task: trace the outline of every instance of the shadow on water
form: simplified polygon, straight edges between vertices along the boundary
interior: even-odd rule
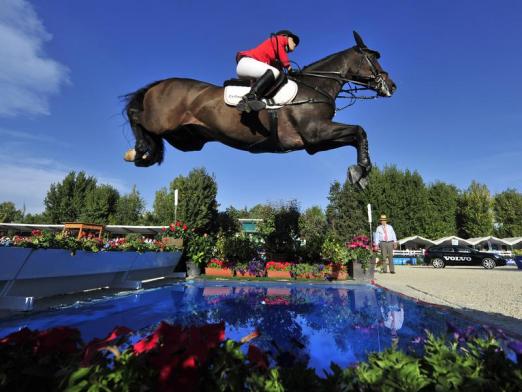
[[[332,361],[344,367],[367,358],[367,352],[381,351],[394,344],[404,349],[411,347],[413,342],[428,329],[438,334],[446,334],[446,321],[451,321],[455,326],[464,328],[471,323],[456,314],[443,309],[425,306],[386,290],[367,285],[343,285],[327,286],[323,284],[301,283],[256,283],[231,281],[227,282],[177,282],[164,287],[151,288],[139,292],[86,302],[81,302],[54,310],[42,311],[25,315],[16,315],[0,321],[0,337],[26,326],[32,329],[45,329],[61,325],[77,327],[81,332],[84,340],[105,336],[116,326],[124,325],[136,331],[138,337],[150,333],[161,320],[186,326],[225,321],[227,338],[238,340],[256,330],[261,334],[253,343],[277,357],[286,351],[293,354],[289,360],[301,360],[307,362],[320,374]]]

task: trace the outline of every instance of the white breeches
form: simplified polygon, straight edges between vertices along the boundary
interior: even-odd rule
[[[261,77],[267,70],[271,70],[273,73],[276,80],[280,73],[278,69],[267,64],[254,59],[249,57],[244,57],[240,59],[237,65],[236,71],[239,78],[242,79],[250,79],[254,78],[257,79]]]

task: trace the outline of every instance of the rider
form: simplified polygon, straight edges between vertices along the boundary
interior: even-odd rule
[[[236,56],[237,66],[236,71],[239,78],[244,79],[257,79],[249,93],[244,96],[237,106],[237,109],[242,112],[258,111],[264,109],[266,105],[261,100],[273,85],[283,69],[291,70],[291,66],[288,57],[287,52],[293,52],[300,40],[298,36],[288,30],[281,30],[272,35],[266,40],[254,49],[238,52]]]

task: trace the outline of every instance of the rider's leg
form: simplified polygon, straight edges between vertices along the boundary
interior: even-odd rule
[[[265,108],[266,104],[261,100],[264,96],[274,84],[275,80],[274,76],[271,70],[267,70],[264,75],[259,78],[252,87],[249,93],[243,97],[243,101],[245,101],[249,108],[253,111],[259,111]]]
[[[246,95],[238,105],[237,110],[242,111],[249,112],[253,110],[256,111],[263,109],[265,107],[264,103],[260,100],[264,94],[268,91],[278,77],[280,72],[274,67],[249,57],[243,57],[238,63],[236,71],[237,70],[238,77],[245,79],[257,79],[250,93]]]

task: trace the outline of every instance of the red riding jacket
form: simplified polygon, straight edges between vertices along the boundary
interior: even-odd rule
[[[287,53],[285,49],[288,43],[288,37],[282,35],[272,36],[263,42],[258,46],[256,48],[245,51],[238,52],[235,59],[238,61],[243,57],[249,57],[270,65],[277,67],[277,60],[279,60],[283,67],[288,68],[290,64]]]

